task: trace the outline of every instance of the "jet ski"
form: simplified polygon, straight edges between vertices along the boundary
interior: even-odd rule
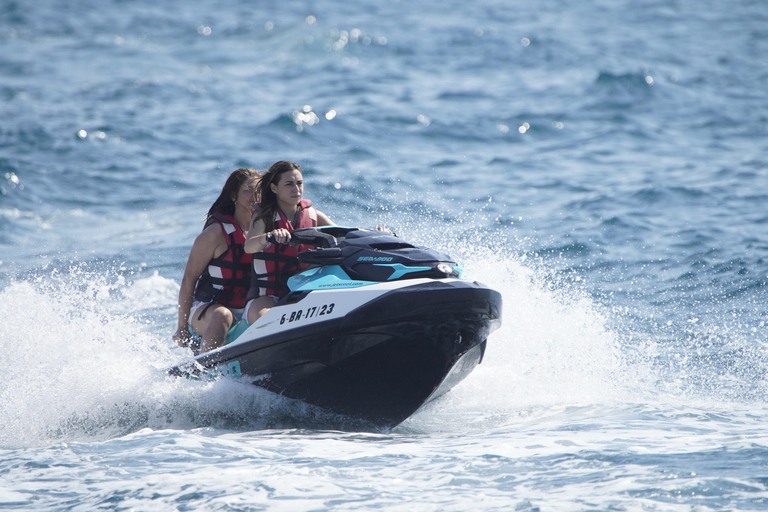
[[[410,244],[391,234],[381,231],[332,226],[293,230],[291,244],[305,244],[316,248],[298,254],[299,263],[309,267],[287,280],[289,291],[276,305],[232,341],[169,370],[171,375],[197,378],[223,374],[377,427],[392,427],[404,421],[425,404],[448,391],[470,373],[483,359],[488,335],[501,325],[502,295],[484,285],[462,279],[462,267],[445,254]]]

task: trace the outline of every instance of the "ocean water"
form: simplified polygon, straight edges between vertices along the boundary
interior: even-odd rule
[[[0,0],[0,395],[0,508],[12,510],[334,510],[707,511],[768,509],[768,292],[768,3],[753,0],[479,1],[275,2],[205,0],[28,2]],[[197,382],[167,378],[164,369],[190,356],[171,342],[179,283],[191,244],[228,173],[240,166],[264,168],[281,159],[297,160],[305,170],[306,196],[340,225],[391,226],[402,238],[452,254],[468,276],[498,289],[504,297],[504,324],[490,337],[484,362],[454,390],[391,431],[359,429],[318,409],[233,381]]]

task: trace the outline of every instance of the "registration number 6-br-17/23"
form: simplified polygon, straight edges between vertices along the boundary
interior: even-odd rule
[[[330,314],[332,313],[335,305],[334,303],[330,303],[319,306],[315,306],[304,309],[295,310],[290,313],[286,313],[282,315],[280,322],[281,325],[287,322],[292,322]]]

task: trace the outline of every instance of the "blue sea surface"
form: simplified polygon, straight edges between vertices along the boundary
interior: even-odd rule
[[[425,1],[331,2],[85,0],[28,2],[0,0],[0,411],[0,508],[12,510],[496,510],[551,511],[614,510],[700,511],[768,509],[768,209],[768,3],[760,1]],[[178,289],[190,247],[229,172],[242,165],[263,170],[283,158],[301,163],[308,197],[340,226],[388,226],[406,240],[449,253],[463,266],[466,277],[496,288],[504,296],[503,326],[490,336],[484,361],[464,382],[393,430],[353,429],[319,409],[228,379],[206,382],[168,378],[165,369],[191,356],[173,343]]]

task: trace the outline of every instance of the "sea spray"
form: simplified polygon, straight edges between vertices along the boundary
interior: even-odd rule
[[[0,444],[34,443],[50,436],[56,437],[72,423],[82,422],[82,418],[91,418],[95,425],[111,423],[112,411],[105,410],[133,402],[145,385],[156,379],[157,363],[162,364],[162,356],[151,334],[130,318],[112,314],[99,304],[109,302],[108,286],[104,280],[88,275],[85,281],[59,275],[37,283],[17,281],[0,292],[0,313],[5,318],[0,335],[4,384],[2,400]],[[155,347],[151,354],[146,348],[151,346]]]
[[[160,429],[188,429],[211,427],[251,430],[329,420],[328,415],[303,403],[283,398],[249,384],[229,379],[202,381],[173,378],[165,371],[172,365],[191,358],[191,353],[170,342],[170,325],[159,327],[143,319],[142,298],[160,297],[167,311],[179,290],[163,278],[152,276],[128,283],[117,273],[97,274],[78,271],[71,273],[54,273],[41,280],[15,282],[0,291],[0,314],[6,319],[0,326],[0,366],[4,379],[0,394],[0,446],[16,447],[42,445],[55,441],[92,440],[108,439],[145,428]]]
[[[577,287],[554,284],[539,264],[518,255],[495,251],[492,247],[470,244],[454,247],[455,258],[464,263],[465,277],[491,286],[502,294],[504,302],[501,328],[490,335],[482,364],[450,393],[429,406],[407,426],[418,430],[439,431],[469,428],[491,428],[495,425],[524,421],[542,409],[576,408],[597,404],[609,404],[633,399],[646,391],[643,376],[647,366],[629,366],[621,353],[620,334],[608,328],[608,312]]]

